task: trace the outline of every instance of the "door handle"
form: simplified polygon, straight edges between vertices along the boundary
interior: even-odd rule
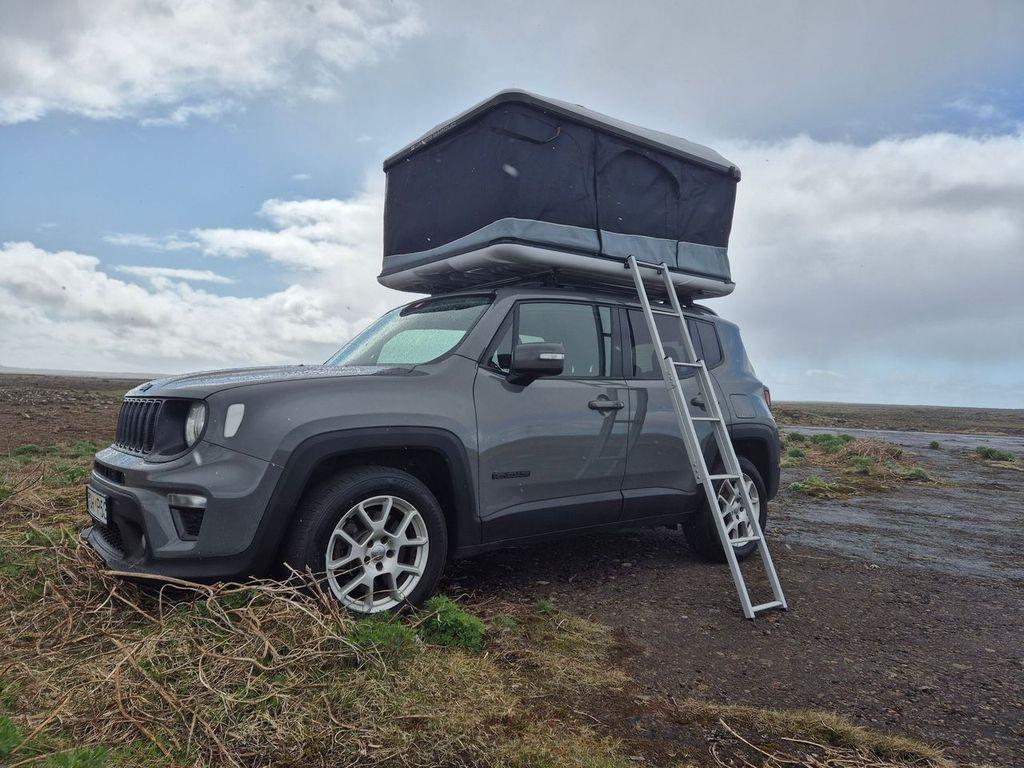
[[[703,409],[705,408],[705,403],[702,397],[698,395],[691,398],[690,401],[691,405],[697,406]]]
[[[599,411],[610,410],[617,410],[621,409],[626,405],[621,401],[613,401],[603,396],[602,396],[597,399],[593,400],[588,403],[588,407],[593,410]]]

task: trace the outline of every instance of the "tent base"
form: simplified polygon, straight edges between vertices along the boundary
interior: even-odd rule
[[[398,290],[420,293],[437,294],[538,277],[554,273],[560,281],[609,290],[620,290],[627,293],[635,293],[635,287],[624,259],[543,248],[516,243],[497,243],[417,266],[380,274],[378,281],[384,286]],[[691,274],[671,267],[669,273],[678,294],[696,299],[717,297],[730,294],[736,286],[732,281]],[[662,279],[655,270],[645,270],[644,281],[655,294],[662,288]]]

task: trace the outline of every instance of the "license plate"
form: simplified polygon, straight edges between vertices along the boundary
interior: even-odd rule
[[[108,525],[108,518],[109,502],[108,497],[95,491],[91,488],[87,488],[87,508],[89,513],[95,520],[104,525]]]

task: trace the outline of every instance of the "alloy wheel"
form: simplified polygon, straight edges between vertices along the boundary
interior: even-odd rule
[[[329,586],[335,597],[349,609],[362,613],[378,613],[397,607],[407,600],[422,578],[429,553],[429,539],[425,520],[413,504],[397,496],[382,495],[368,498],[352,506],[340,519],[328,539],[325,557],[325,567]]]
[[[741,496],[733,481],[724,481],[718,491],[718,497],[719,507],[722,511],[722,517],[729,539],[733,540],[749,537],[754,533],[747,514],[743,508]],[[741,480],[746,488],[751,502],[752,511],[756,515],[760,515],[760,499],[756,485],[752,479],[744,473]],[[745,545],[734,545],[740,547]]]

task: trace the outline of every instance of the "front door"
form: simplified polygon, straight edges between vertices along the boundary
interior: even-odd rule
[[[518,303],[498,334],[485,363],[479,369],[474,388],[478,425],[480,476],[480,504],[484,541],[497,541],[557,531],[578,529],[618,521],[621,511],[621,482],[625,471],[628,422],[628,395],[625,381],[612,375],[618,372],[620,354],[613,327],[614,311],[611,307],[581,302],[557,301],[526,301]],[[517,344],[542,341],[563,343],[566,352],[565,367],[561,376],[540,378],[525,386],[509,384],[507,374],[514,338]]]

